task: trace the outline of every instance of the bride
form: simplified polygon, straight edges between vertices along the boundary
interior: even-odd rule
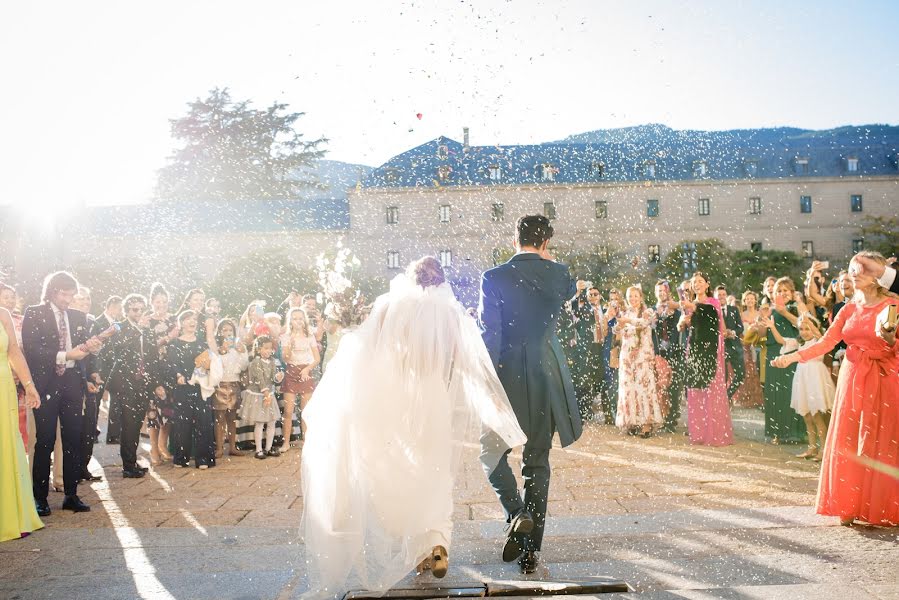
[[[378,297],[370,315],[357,331],[342,338],[338,351],[302,415],[308,430],[302,456],[303,519],[310,597],[334,597],[356,586],[383,593],[416,567],[440,578],[446,575],[452,528],[454,478],[465,443],[475,444],[482,435],[500,448],[499,452],[482,452],[482,462],[526,441],[496,374],[476,324],[456,300],[438,261],[425,256],[391,281],[389,293]]]

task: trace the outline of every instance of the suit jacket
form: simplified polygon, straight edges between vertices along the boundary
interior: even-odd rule
[[[155,335],[148,329],[141,329],[126,320],[121,323],[121,330],[112,337],[107,345],[109,360],[114,361],[115,366],[109,376],[110,390],[120,390],[126,385],[133,389],[137,386],[142,389],[146,387],[149,365],[152,355],[156,350],[156,344]]]
[[[55,375],[56,357],[59,351],[59,333],[57,321],[53,310],[49,303],[44,303],[28,307],[24,314],[22,329],[23,352],[30,369],[37,391],[42,397],[47,394],[51,376]],[[72,349],[85,342],[90,338],[89,326],[85,313],[69,308],[66,312]],[[75,368],[81,376],[83,389],[86,394],[88,377],[97,372],[95,356],[89,355],[85,358],[76,362]]]
[[[575,287],[567,266],[544,259],[532,252],[514,255],[508,262],[487,271],[482,275],[479,315],[483,338],[491,358],[530,446],[536,448],[550,448],[554,431],[559,431],[561,445],[566,446],[577,440],[583,431],[571,376],[556,332],[563,303],[574,295]]]
[[[726,329],[735,331],[736,335],[735,339],[725,339],[725,347],[730,352],[738,351],[742,350],[742,340],[744,333],[744,328],[739,309],[736,307],[726,305],[722,307],[722,313]]]
[[[890,292],[894,293],[899,294],[899,273],[897,273],[890,287]],[[889,268],[894,268],[892,267],[886,267]],[[895,257],[895,252],[894,255]]]

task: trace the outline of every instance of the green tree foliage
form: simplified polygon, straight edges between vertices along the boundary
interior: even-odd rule
[[[656,275],[661,279],[668,279],[674,287],[694,272],[701,271],[708,275],[711,285],[716,286],[723,283],[727,285],[733,274],[732,252],[720,240],[713,238],[698,240],[685,240],[677,244],[673,249],[656,268]]]
[[[266,311],[274,311],[291,291],[295,290],[301,294],[318,292],[319,288],[317,272],[312,269],[301,269],[294,264],[285,251],[259,250],[235,259],[225,266],[222,270],[205,288],[207,296],[219,299],[222,307],[222,315],[239,317],[250,302],[256,299],[266,301]]]
[[[730,293],[739,296],[743,291],[751,289],[757,291],[761,290],[765,279],[769,276],[781,277],[786,276],[790,277],[799,289],[802,285],[805,277],[805,269],[811,264],[809,260],[792,251],[766,250],[755,252],[741,250],[732,252],[733,278],[728,284]],[[838,267],[833,273],[838,272]]]
[[[879,252],[886,257],[896,256],[899,251],[899,217],[868,216],[863,219],[859,231],[862,237],[865,249]]]
[[[318,148],[328,140],[322,138],[307,142],[294,128],[297,121],[303,114],[287,112],[288,104],[274,103],[262,110],[252,108],[249,101],[234,101],[227,89],[214,88],[205,99],[198,98],[190,103],[187,116],[171,120],[171,133],[179,146],[169,158],[169,164],[159,171],[156,193],[159,198],[170,200],[196,200],[207,199],[230,200],[296,197],[301,190],[318,184],[310,177],[310,166],[325,153]]]

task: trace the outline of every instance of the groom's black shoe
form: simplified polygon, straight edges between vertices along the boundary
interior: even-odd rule
[[[521,574],[532,574],[536,572],[538,563],[538,559],[535,551],[527,550],[520,558],[518,562]]]
[[[526,535],[533,531],[534,525],[534,520],[530,513],[525,509],[521,509],[515,515],[507,526],[506,529],[507,534],[502,553],[502,560],[505,562],[512,562],[521,556],[524,550],[520,540],[520,535],[515,534]]]

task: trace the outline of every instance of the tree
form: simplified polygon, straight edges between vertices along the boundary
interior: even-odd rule
[[[863,218],[859,231],[863,239],[864,249],[878,251],[886,257],[896,256],[899,251],[899,217],[868,217]]]
[[[198,98],[189,104],[188,115],[171,121],[171,133],[179,146],[169,158],[169,164],[159,171],[156,193],[159,198],[169,200],[197,200],[206,199],[229,200],[296,197],[301,189],[319,185],[310,176],[310,168],[325,152],[318,147],[327,142],[325,138],[303,142],[303,135],[294,130],[295,123],[304,114],[287,112],[288,105],[275,102],[262,111],[252,108],[249,101],[233,101],[227,88],[214,88],[206,99]]]
[[[311,269],[301,269],[295,265],[283,250],[259,250],[237,258],[229,263],[205,288],[208,297],[215,297],[220,301],[223,315],[238,317],[252,300],[257,299],[266,301],[266,311],[274,311],[293,289],[301,294],[314,291],[319,289],[317,273]]]
[[[711,238],[700,240],[686,240],[676,245],[674,249],[669,253],[656,269],[656,273],[660,279],[666,279],[671,282],[672,288],[697,271],[701,271],[707,274],[711,285],[727,284],[732,278],[733,254],[719,239]]]
[[[811,264],[809,260],[792,251],[772,250],[764,250],[757,252],[741,250],[733,252],[733,280],[728,283],[730,292],[739,297],[743,290],[761,290],[765,279],[769,276],[781,277],[786,276],[790,277],[799,288],[804,280],[806,267]]]

